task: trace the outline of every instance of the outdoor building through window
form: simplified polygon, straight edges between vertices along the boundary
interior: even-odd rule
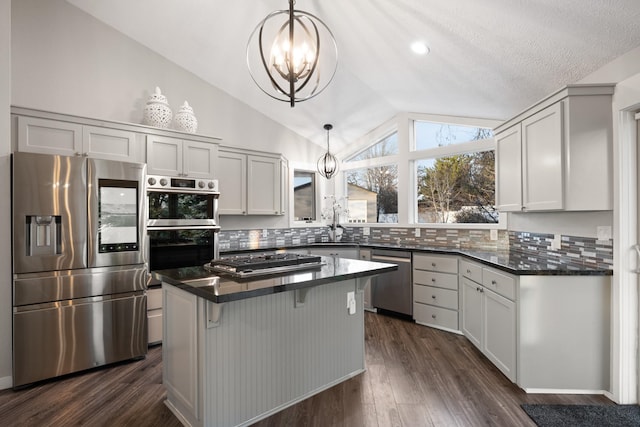
[[[491,128],[498,122],[490,120],[411,114],[397,117],[394,122],[389,121],[371,132],[369,142],[364,150],[355,148],[342,164],[343,192],[348,201],[348,219],[349,223],[384,224],[459,224],[480,225],[484,228],[499,227],[500,219],[495,206],[495,142]]]
[[[396,165],[372,167],[350,170],[346,172],[349,218],[350,223],[398,223],[398,170]]]

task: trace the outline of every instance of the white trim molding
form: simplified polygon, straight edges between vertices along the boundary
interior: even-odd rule
[[[619,404],[634,404],[638,402],[638,384],[639,380],[638,365],[638,276],[635,272],[638,265],[634,247],[638,242],[638,158],[635,113],[640,105],[637,89],[627,91],[623,82],[616,89],[613,106],[614,127],[613,131],[614,151],[614,271],[612,293],[611,339],[611,398]]]

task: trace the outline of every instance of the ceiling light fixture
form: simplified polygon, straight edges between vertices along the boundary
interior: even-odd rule
[[[249,39],[247,46],[247,63],[251,77],[261,90],[274,99],[287,102],[294,108],[295,103],[310,99],[322,92],[333,79],[337,68],[337,46],[332,33],[323,21],[310,13],[294,9],[295,0],[289,0],[289,9],[271,12],[256,26]],[[260,68],[263,72],[258,73]]]
[[[420,41],[417,41],[411,44],[411,50],[415,53],[420,55],[424,55],[430,52],[429,48],[425,43]]]
[[[330,124],[325,124],[324,128],[327,132],[327,151],[324,155],[320,157],[317,163],[317,167],[318,171],[321,175],[327,179],[331,179],[338,171],[339,165],[339,161],[335,156],[330,153],[329,144],[329,131],[334,127]]]

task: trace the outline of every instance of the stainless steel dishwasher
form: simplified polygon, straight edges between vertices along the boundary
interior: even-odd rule
[[[371,282],[372,290],[372,304],[375,308],[405,315],[412,317],[413,303],[411,273],[411,253],[407,252],[390,250],[374,249],[371,256],[371,261],[398,264],[398,270],[373,277]]]

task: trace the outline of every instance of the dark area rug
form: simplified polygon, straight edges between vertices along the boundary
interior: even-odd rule
[[[529,417],[540,427],[585,427],[589,426],[606,427],[625,427],[629,426],[640,427],[640,406],[634,405],[567,405],[521,404],[522,407]]]

